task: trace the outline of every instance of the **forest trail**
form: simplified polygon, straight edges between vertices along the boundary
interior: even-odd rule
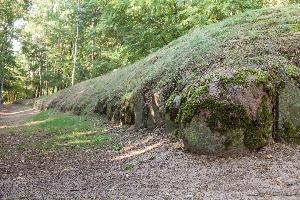
[[[28,120],[38,112],[29,107],[18,105],[10,105],[0,107],[0,199],[225,199],[300,199],[300,150],[299,146],[276,144],[269,146],[256,153],[252,153],[246,156],[220,157],[191,154],[183,150],[181,144],[172,142],[168,139],[163,137],[162,129],[133,131],[107,125],[108,130],[119,135],[118,139],[122,142],[123,148],[119,152],[106,149],[84,150],[72,150],[43,152],[30,147],[21,146],[29,140],[37,140],[39,136],[28,136],[22,131]],[[12,132],[12,128],[18,130]]]
[[[39,112],[39,111],[36,110],[29,106],[23,106],[12,104],[10,105],[4,105],[0,106],[0,121],[1,129],[3,129],[5,128],[1,126],[6,126],[17,125],[23,122],[27,119]]]

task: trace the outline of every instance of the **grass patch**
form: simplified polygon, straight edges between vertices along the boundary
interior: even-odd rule
[[[95,118],[91,117],[83,116],[78,116],[70,114],[64,113],[56,112],[52,110],[48,110],[40,113],[33,117],[27,124],[25,131],[27,135],[39,135],[40,140],[36,141],[34,145],[41,149],[46,150],[51,150],[63,148],[83,148],[102,147],[106,141],[110,141],[112,139],[110,135],[104,134],[104,129],[101,122]]]

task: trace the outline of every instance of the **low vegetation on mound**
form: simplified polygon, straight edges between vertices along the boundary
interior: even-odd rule
[[[86,114],[92,112],[104,114],[115,123],[135,124],[135,128],[158,126],[164,124],[178,136],[182,138],[188,148],[194,151],[207,153],[246,149],[257,149],[269,143],[274,138],[280,137],[295,141],[299,140],[300,114],[299,102],[300,70],[300,5],[294,5],[289,7],[257,10],[249,12],[203,28],[193,30],[188,34],[172,42],[157,52],[134,64],[97,78],[86,81],[47,97],[38,100],[35,105],[42,109],[53,108],[63,111],[71,111],[77,114]]]

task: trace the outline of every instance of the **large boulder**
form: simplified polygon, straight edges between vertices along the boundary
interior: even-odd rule
[[[273,98],[263,85],[258,85],[254,84],[250,86],[243,86],[232,84],[225,86],[219,81],[212,84],[207,84],[210,86],[201,86],[196,89],[190,89],[183,94],[181,105],[175,120],[180,125],[177,131],[182,137],[187,148],[195,152],[206,153],[221,153],[225,151],[239,151],[249,149],[257,149],[262,147],[272,141],[272,135],[274,120],[272,111],[273,107]]]
[[[279,137],[281,137],[286,140],[292,142],[300,143],[300,88],[297,84],[288,82],[290,83],[287,83],[285,88],[280,92],[279,97],[278,108],[278,112],[279,122],[278,120]]]

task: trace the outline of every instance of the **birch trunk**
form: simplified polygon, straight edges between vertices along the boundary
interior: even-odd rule
[[[43,85],[42,76],[42,68],[40,64],[39,71],[39,96],[40,98],[43,94],[42,83]]]
[[[73,68],[72,73],[72,86],[74,85],[75,81],[76,64],[77,58],[77,52],[78,44],[79,28],[79,22],[80,6],[80,0],[77,0],[77,20],[76,29],[76,33],[74,52]]]
[[[48,73],[48,69],[47,56],[46,57],[45,66],[46,70],[45,68],[45,73],[46,77],[45,75],[46,78],[45,83],[46,95],[49,95],[49,89],[48,85],[49,81],[47,80],[49,80]]]
[[[2,76],[1,79],[0,92],[0,106],[3,102],[3,97],[4,83],[4,76]]]

